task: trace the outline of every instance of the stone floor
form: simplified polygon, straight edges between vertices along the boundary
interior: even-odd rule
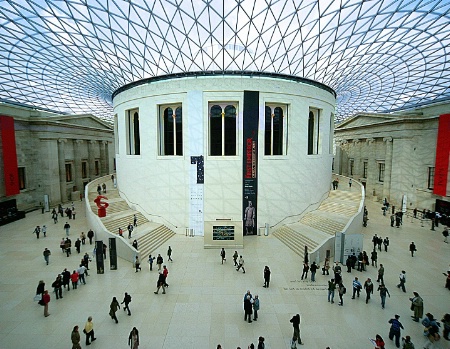
[[[246,273],[236,272],[231,257],[233,250],[227,249],[227,262],[221,265],[219,250],[204,250],[202,238],[177,235],[158,251],[165,257],[168,245],[172,247],[174,261],[168,264],[169,273],[167,294],[153,294],[157,278],[157,271],[150,272],[145,262],[141,272],[135,273],[130,263],[119,259],[117,271],[110,271],[108,263],[105,274],[99,276],[92,267],[86,284],[63,294],[64,298],[56,301],[53,292],[49,310],[51,314],[47,319],[43,315],[43,309],[33,299],[38,281],[43,278],[49,290],[57,274],[66,267],[73,271],[81,257],[74,252],[68,259],[59,248],[59,241],[64,235],[63,227],[66,218],[53,225],[50,215],[32,212],[23,220],[0,227],[0,349],[48,349],[70,347],[70,334],[74,324],[83,327],[88,315],[93,317],[95,334],[98,339],[89,348],[126,348],[129,331],[135,326],[140,330],[140,349],[172,349],[179,348],[214,349],[219,342],[224,349],[245,348],[260,336],[265,336],[266,348],[280,349],[289,347],[292,330],[289,320],[296,312],[302,315],[301,332],[305,348],[373,348],[369,340],[379,333],[386,339],[386,349],[395,347],[387,337],[389,326],[387,321],[397,313],[405,328],[403,335],[410,334],[417,348],[422,348],[424,341],[421,324],[412,322],[409,298],[417,290],[425,300],[425,312],[430,312],[440,319],[445,312],[450,312],[450,292],[444,288],[445,277],[442,273],[448,269],[450,261],[450,244],[443,243],[442,227],[433,232],[428,225],[421,227],[420,221],[407,218],[400,229],[390,228],[388,217],[382,216],[379,204],[368,202],[369,226],[362,229],[366,251],[371,251],[371,239],[374,233],[391,239],[389,253],[379,253],[379,262],[384,264],[386,271],[385,281],[391,294],[385,309],[381,309],[378,293],[366,305],[363,298],[354,300],[347,293],[342,307],[327,302],[326,283],[329,277],[318,275],[316,284],[300,280],[302,260],[273,236],[245,237],[242,253],[246,262]],[[247,289],[260,297],[261,307],[258,321],[251,324],[244,322],[242,299]],[[119,324],[115,324],[108,314],[112,296],[122,300],[125,291],[132,295],[132,316],[126,316],[122,309],[118,313]],[[77,202],[77,219],[70,222],[72,240],[87,229],[81,202]],[[376,281],[376,268],[370,266],[367,272],[344,273],[344,283],[350,293],[352,279],[357,276],[364,281],[368,276]],[[407,272],[407,294],[397,289],[398,275],[403,268]],[[270,288],[263,288],[263,267],[269,265],[273,273]],[[38,239],[32,234],[35,226],[44,224],[48,227],[47,237]],[[50,265],[46,266],[42,254],[45,247],[51,249]],[[407,249],[411,241],[415,241],[418,250],[413,259]],[[442,340],[435,348],[450,348],[450,342]],[[92,254],[92,246],[85,245],[81,251]]]

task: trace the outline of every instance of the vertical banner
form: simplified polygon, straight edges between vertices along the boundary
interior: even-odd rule
[[[95,241],[95,255],[97,271],[97,274],[104,274],[104,267],[103,242],[102,240],[100,241]]]
[[[436,195],[447,196],[450,189],[448,186],[449,161],[450,153],[450,114],[444,114],[439,116],[439,122],[437,139],[436,150],[435,167],[434,184],[433,193]]]
[[[4,179],[6,196],[10,196],[15,195],[20,193],[19,187],[18,168],[18,164],[17,159],[15,137],[14,120],[12,117],[4,116],[0,116],[0,131],[2,146],[3,156]]]
[[[244,91],[243,120],[243,209],[243,231],[244,235],[256,235],[257,231],[257,155],[259,112],[259,91]]]
[[[109,238],[109,250],[110,266],[110,270],[117,270],[117,257],[116,242],[116,238]]]

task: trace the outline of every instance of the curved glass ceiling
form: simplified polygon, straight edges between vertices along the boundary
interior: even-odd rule
[[[167,74],[191,71],[242,70],[272,72],[309,78],[331,86],[337,93],[337,122],[357,112],[384,112],[450,98],[450,0],[272,0],[126,0],[0,0],[0,101],[15,102],[66,113],[91,113],[103,119],[110,119],[112,115],[111,96],[113,91],[125,84],[145,78]]]

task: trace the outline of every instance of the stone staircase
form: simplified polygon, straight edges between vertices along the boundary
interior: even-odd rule
[[[304,215],[298,222],[281,226],[272,234],[298,255],[303,258],[305,245],[310,253],[317,247],[325,242],[330,236],[334,236],[335,233],[343,230],[351,217],[356,213],[359,207],[361,196],[360,191],[338,190],[333,190],[317,209]]]
[[[137,226],[133,232],[132,239],[128,242],[131,246],[132,241],[136,239],[138,243],[140,258],[142,262],[147,260],[150,253],[154,254],[154,251],[168,240],[176,234],[167,227],[158,223],[150,222],[141,212],[131,209],[125,200],[121,198],[117,189],[113,187],[111,181],[104,182],[107,186],[106,193],[102,195],[109,199],[105,200],[109,205],[106,210],[107,216],[100,218],[106,230],[118,236],[119,228],[122,228],[124,239],[127,240],[128,234],[127,226],[133,223],[135,214],[137,218]],[[92,211],[97,215],[97,206],[93,201],[98,195],[96,188],[97,184],[89,186],[96,190],[88,192],[88,198]]]

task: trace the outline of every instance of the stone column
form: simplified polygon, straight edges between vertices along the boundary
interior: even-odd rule
[[[361,146],[360,139],[355,139],[353,140],[354,152],[354,164],[353,177],[359,179],[361,176],[360,170],[361,162]]]
[[[95,146],[97,143],[97,141],[96,141],[90,140],[92,141],[88,141],[88,155],[89,173],[90,181],[94,180],[96,176],[95,173]]]
[[[345,176],[348,175],[348,157],[349,145],[347,140],[342,140],[340,145],[341,151],[342,149],[341,156],[341,163],[340,174]]]
[[[106,163],[106,151],[107,141],[101,141],[100,144],[100,175],[103,176],[107,174]]]
[[[81,156],[82,152],[81,149],[83,142],[83,140],[74,140],[74,176],[75,184],[77,188],[78,191],[82,191],[83,187],[82,176],[82,161]]]
[[[67,187],[66,180],[65,159],[65,144],[67,141],[67,139],[58,139],[58,161],[59,169],[60,191],[60,198],[62,203],[67,202]]]
[[[108,174],[112,173],[112,169],[111,171],[110,166],[109,144],[111,142],[105,141],[105,161],[106,173],[104,174]]]
[[[392,166],[393,144],[393,138],[391,137],[386,137],[382,139],[384,140],[386,149],[385,154],[385,173],[384,178],[383,193],[383,197],[388,199],[388,202],[390,202],[391,177],[392,173]]]
[[[372,197],[375,190],[375,186],[377,182],[377,174],[378,176],[377,169],[376,157],[375,138],[367,138],[366,141],[367,152],[368,158],[367,177],[366,188],[368,196]]]

